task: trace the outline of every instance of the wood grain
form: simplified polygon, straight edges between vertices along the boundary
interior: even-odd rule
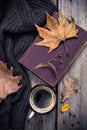
[[[35,116],[29,121],[27,121],[28,115],[30,114],[31,110],[29,110],[29,112],[27,116],[25,126],[25,130],[30,130],[28,129],[32,130],[36,129],[34,130],[56,130],[56,125],[57,127],[56,122],[56,109],[53,110],[53,111],[45,115],[41,115],[35,114]],[[41,80],[33,74],[34,73],[29,72],[29,76],[31,84],[31,87],[33,87],[39,84],[45,84],[46,86],[46,83]],[[55,0],[50,0],[56,5],[57,7],[57,1]]]
[[[87,130],[87,111],[86,113],[87,107],[87,68],[87,45],[75,61],[71,67],[68,71],[64,76],[56,88],[56,92],[58,103],[56,107],[53,111],[48,114],[44,115],[39,115],[37,114],[28,122],[26,118],[25,130]],[[65,15],[69,18],[72,18],[69,16],[73,16],[77,24],[86,30],[87,30],[87,0],[51,0],[59,9],[63,11]],[[61,99],[61,93],[63,90],[63,81],[69,77],[67,76],[73,76],[73,77],[78,79],[79,84],[80,88],[77,93],[74,94],[71,99],[64,103],[68,103],[67,102],[71,104],[71,110],[65,113],[61,113],[60,110],[63,104],[60,103]],[[29,77],[31,82],[31,86],[33,87],[38,84],[46,84],[41,80],[30,72],[29,73]],[[30,112],[29,110],[29,112],[28,115]]]
[[[87,106],[86,97],[87,99],[87,64],[87,45],[81,54],[80,54],[74,63],[64,77],[61,81],[59,85],[58,86],[58,112],[57,129],[59,130],[63,130],[61,129],[68,130],[86,130],[87,128],[87,116],[86,112]],[[67,17],[70,18],[70,16],[73,16],[77,24],[86,30],[87,30],[87,1],[85,0],[81,1],[83,0],[59,0],[58,5],[59,3],[59,9],[62,10]],[[60,106],[61,92],[63,88],[63,83],[62,83],[65,78],[66,80],[68,76],[72,76],[78,79],[80,87],[80,89],[77,94],[74,94],[70,101],[69,99],[68,101],[71,105],[71,109],[69,114],[69,112],[62,114],[60,112],[61,104]]]
[[[56,130],[56,124],[55,126],[56,118],[55,113],[56,115],[55,108],[53,111],[47,114],[43,115],[35,114],[33,118],[30,120],[29,121],[27,120],[29,115],[31,112],[31,110],[29,110],[27,117],[25,126],[25,130]],[[32,73],[31,72],[27,72],[29,73],[30,83],[31,81],[31,86],[32,88],[39,84],[46,85],[47,85],[47,84]]]

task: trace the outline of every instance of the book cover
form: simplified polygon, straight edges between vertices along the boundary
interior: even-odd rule
[[[37,36],[29,48],[27,48],[27,49],[20,59],[19,58],[19,63],[20,63],[25,66],[25,67],[31,71],[40,78],[50,85],[54,87],[55,87],[55,86],[60,80],[65,73],[69,68],[79,54],[86,45],[87,44],[86,40],[87,42],[87,32],[83,29],[80,27],[76,25],[77,29],[79,30],[78,35],[78,37],[77,38],[73,38],[66,40],[66,44],[68,48],[69,52],[69,56],[67,56],[64,48],[63,44],[60,44],[59,47],[50,53],[48,53],[48,48],[40,46],[37,46],[34,44],[42,40],[39,36]],[[60,55],[56,58],[57,59],[52,61],[52,65],[55,66],[57,72],[56,73],[55,75],[53,71],[50,67],[43,67],[38,69],[34,69],[38,64],[43,63],[44,63],[51,60],[53,58],[59,54],[62,54]],[[58,18],[58,13],[56,12],[54,12],[53,17]]]

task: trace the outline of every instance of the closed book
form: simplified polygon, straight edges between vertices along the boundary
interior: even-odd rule
[[[78,36],[76,39],[75,37],[68,39],[66,39],[65,43],[64,43],[67,47],[69,51],[69,56],[66,55],[66,52],[62,41],[59,47],[50,53],[48,53],[48,48],[40,46],[36,46],[35,43],[40,42],[42,40],[39,36],[39,35],[37,36],[31,45],[32,46],[29,46],[25,52],[21,57],[19,60],[19,64],[20,63],[35,74],[36,75],[50,85],[54,87],[58,83],[65,73],[69,68],[79,54],[86,45],[87,37],[87,31],[86,31],[77,25],[76,24],[76,28],[80,31],[78,31]],[[51,62],[54,68],[51,68],[52,66],[48,67],[44,67],[37,69],[35,69],[36,66],[41,63],[45,63],[49,61],[54,58],[54,60]],[[58,18],[58,14],[59,13],[55,12],[53,13],[53,17]],[[56,58],[56,60],[55,60],[55,56],[56,56],[59,54],[58,58],[57,56]],[[54,70],[55,71],[56,69],[56,74],[55,74]]]

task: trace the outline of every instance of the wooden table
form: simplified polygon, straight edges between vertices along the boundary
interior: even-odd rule
[[[87,45],[82,52],[80,54],[71,67],[64,76],[60,82],[55,89],[57,97],[57,105],[53,111],[48,114],[44,115],[40,115],[36,114],[28,123],[26,119],[25,130],[87,130]],[[86,30],[87,30],[87,0],[53,0],[54,4],[58,7],[58,9],[62,10],[67,17],[70,18],[70,15],[73,16],[77,24]],[[60,108],[64,105],[60,103],[61,97],[61,93],[63,89],[63,82],[65,78],[66,80],[68,76],[73,76],[73,77],[78,79],[80,88],[78,91],[78,93],[73,95],[71,99],[66,102],[71,104],[71,110],[66,112],[67,113],[61,113]],[[32,87],[36,85],[36,84],[43,83],[43,81],[42,81],[30,72],[29,71],[29,76],[31,83],[31,85]]]

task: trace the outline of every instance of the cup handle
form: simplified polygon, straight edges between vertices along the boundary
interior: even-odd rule
[[[35,112],[33,111],[32,110],[28,117],[29,121],[35,114]]]

